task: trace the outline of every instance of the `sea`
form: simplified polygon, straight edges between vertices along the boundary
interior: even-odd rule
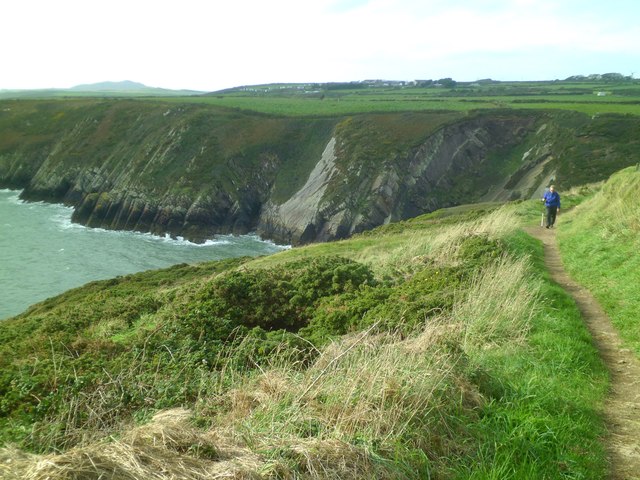
[[[90,228],[71,222],[72,208],[57,204],[21,201],[18,190],[0,189],[0,320],[19,314],[31,305],[91,281],[110,278],[146,270],[162,268],[181,263],[193,263],[242,256],[256,256],[278,252],[289,247],[262,240],[257,235],[220,235],[201,244],[192,243],[179,237],[175,239],[169,237],[129,231],[114,231],[97,228]]]

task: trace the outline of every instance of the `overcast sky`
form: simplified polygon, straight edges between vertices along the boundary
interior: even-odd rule
[[[131,80],[157,87],[211,91],[234,86],[279,82],[316,82],[385,79],[402,80],[452,78],[461,82],[489,78],[500,80],[559,80],[572,75],[615,72],[640,77],[640,2],[632,0],[212,0],[3,0],[0,6],[0,89],[62,88],[103,81]]]

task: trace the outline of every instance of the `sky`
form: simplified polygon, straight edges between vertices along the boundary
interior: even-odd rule
[[[169,0],[3,0],[0,4],[0,89],[68,88],[79,84],[128,80],[155,87],[211,91],[238,86],[282,82],[339,82],[371,79],[404,80],[452,78],[457,81],[494,80],[554,80],[576,75],[615,72],[640,78],[640,2],[632,0]]]

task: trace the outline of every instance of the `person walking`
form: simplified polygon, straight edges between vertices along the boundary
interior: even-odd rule
[[[561,203],[560,200],[560,196],[556,190],[554,185],[550,185],[549,190],[545,192],[542,200],[545,204],[546,210],[546,229],[552,228],[555,222],[557,213],[559,212]]]

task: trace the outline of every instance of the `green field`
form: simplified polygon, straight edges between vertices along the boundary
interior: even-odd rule
[[[115,91],[95,92],[64,90],[8,92],[0,92],[0,99],[19,98],[39,99],[54,98],[65,100],[84,97],[113,98],[121,97],[132,98],[137,97],[154,101],[201,103],[233,108],[246,109],[274,115],[313,116],[341,115],[374,112],[387,112],[433,110],[467,111],[478,109],[512,108],[557,109],[573,110],[591,115],[614,113],[640,115],[640,80],[627,78],[604,81],[572,81],[566,80],[527,82],[503,82],[491,81],[442,83],[432,82],[427,86],[405,82],[387,82],[383,81],[317,84],[277,84],[240,87],[202,95],[197,94],[173,95],[169,90],[158,93],[158,88],[138,91]]]
[[[640,114],[640,81],[631,80],[624,82],[504,82],[488,84],[459,84],[455,87],[418,87],[406,86],[388,87],[375,85],[358,88],[347,88],[333,89],[321,86],[271,85],[238,89],[201,96],[187,97],[174,97],[173,101],[183,101],[212,104],[233,108],[248,109],[270,114],[287,115],[324,115],[423,110],[442,110],[465,111],[490,108],[505,108],[566,109],[594,115],[603,113]]]

